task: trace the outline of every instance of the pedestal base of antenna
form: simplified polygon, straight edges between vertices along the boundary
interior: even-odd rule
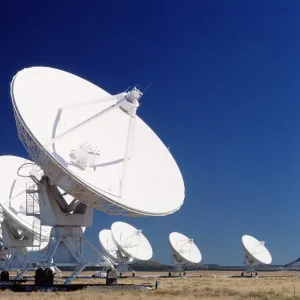
[[[170,271],[169,276],[180,276],[180,277],[185,276],[185,272],[183,266],[183,265],[186,261],[173,249],[172,250],[172,259],[173,265],[171,270]],[[171,272],[171,275],[170,274]]]
[[[180,277],[185,276],[185,272],[182,265],[181,264],[179,265],[174,265],[170,271],[169,273],[169,277],[175,276],[179,277],[178,276]]]
[[[243,272],[246,273],[256,273],[257,271],[257,266],[258,268],[257,264],[253,264],[245,263],[245,265],[243,269]]]
[[[45,260],[41,263],[45,268],[49,268],[52,266],[73,266],[74,270],[72,274],[65,280],[65,284],[71,284],[74,279],[83,271],[85,267],[95,265],[95,263],[92,263],[85,260],[83,256],[83,245],[84,243],[92,249],[97,254],[100,259],[100,265],[106,266],[111,265],[111,262],[106,258],[84,237],[83,232],[81,227],[54,227],[51,231],[51,239],[49,243],[47,251]]]
[[[93,212],[93,208],[77,201],[75,198],[69,203],[66,199],[66,194],[61,192],[56,185],[53,184],[47,176],[43,176],[40,180],[33,178],[38,187],[34,196],[39,198],[40,217],[42,225],[53,226],[51,230],[50,239],[44,259],[41,261],[40,266],[46,268],[61,266],[69,266],[74,267],[74,271],[68,279],[66,279],[65,284],[69,284],[83,271],[85,267],[96,264],[85,260],[83,256],[83,245],[84,243],[94,250],[100,259],[102,264],[108,264],[106,258],[84,237],[82,227],[88,227],[92,226]]]
[[[56,265],[63,264],[67,265],[76,263],[83,262],[82,258],[83,254],[83,245],[84,239],[83,232],[81,227],[54,227],[51,231],[51,239],[48,246],[46,257],[46,261],[45,266],[49,267],[53,263]]]
[[[258,277],[257,266],[256,264],[248,264],[246,263],[240,275],[241,276],[232,276],[232,278],[254,278]]]
[[[241,273],[241,277],[258,277],[257,266],[253,265],[249,265],[248,267],[247,265]]]
[[[250,272],[242,271],[240,276],[233,276],[235,277],[250,278],[256,278],[258,277],[258,273],[256,272]]]
[[[118,264],[116,267],[116,268],[119,273],[134,272],[134,270],[127,264]]]

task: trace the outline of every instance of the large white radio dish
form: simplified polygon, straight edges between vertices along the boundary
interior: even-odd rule
[[[170,243],[173,253],[173,257],[175,264],[179,264],[178,265],[186,263],[200,263],[202,259],[202,257],[201,253],[199,249],[194,242],[194,240],[189,238],[186,236],[180,233],[176,232],[172,232],[169,236],[169,239]]]
[[[21,71],[15,76],[11,84],[11,93],[19,136],[35,162],[40,166],[53,183],[64,190],[78,200],[111,214],[150,215],[165,215],[173,213],[180,208],[184,200],[184,182],[180,171],[173,157],[163,143],[147,124],[136,115],[136,111],[139,105],[138,101],[142,94],[139,90],[135,89],[116,95],[111,95],[95,85],[79,77],[63,71],[46,67],[32,67]]]
[[[260,241],[253,237],[249,235],[243,235],[242,237],[242,241],[244,252],[244,256],[245,264],[249,265],[262,264],[271,264],[272,260],[271,254],[265,246],[265,242],[264,241]]]
[[[152,248],[149,242],[142,232],[134,227],[126,223],[122,222],[114,222],[111,227],[111,233],[113,238],[121,252],[126,254],[129,257],[139,260],[145,261],[151,259],[152,255],[153,255]]]

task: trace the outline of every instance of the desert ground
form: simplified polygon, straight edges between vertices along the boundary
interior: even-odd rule
[[[268,273],[264,272],[259,273],[259,278],[228,278],[229,275],[239,275],[239,272],[218,272],[203,271],[199,272],[187,272],[188,278],[151,278],[147,277],[139,278],[128,278],[120,279],[118,283],[134,283],[136,284],[149,283],[155,284],[157,280],[161,281],[158,290],[136,292],[114,291],[107,292],[91,291],[61,292],[45,293],[41,292],[25,293],[16,293],[5,291],[0,292],[0,299],[18,300],[23,299],[30,299],[43,300],[50,299],[61,300],[68,299],[73,300],[96,299],[137,300],[146,299],[154,300],[181,299],[192,299],[215,300],[219,299],[230,300],[254,299],[269,300],[285,300],[289,299],[300,300],[300,279],[297,278],[300,272],[272,272]],[[137,277],[142,276],[153,276],[157,275],[164,276],[168,273],[150,272],[136,272]],[[96,278],[88,280],[92,283],[104,283],[104,279]],[[85,283],[87,279],[78,279],[72,283]],[[92,273],[83,273],[83,275],[89,275]]]

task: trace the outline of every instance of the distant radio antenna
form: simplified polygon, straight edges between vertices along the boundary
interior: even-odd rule
[[[265,246],[265,241],[260,241],[253,237],[249,235],[243,235],[242,238],[242,242],[244,253],[244,262],[246,266],[245,272],[250,272],[255,271],[255,266],[259,264],[271,264],[272,260],[271,254]]]
[[[171,247],[172,251],[173,265],[172,271],[175,273],[184,271],[183,266],[186,263],[200,263],[202,259],[202,257],[201,253],[199,249],[195,243],[194,240],[180,233],[176,232],[172,232],[169,236],[169,240]]]
[[[124,222],[116,222],[112,224],[111,230],[107,229],[102,230],[99,234],[99,238],[100,244],[104,251],[108,256],[117,266],[117,270],[120,272],[128,272],[129,270],[133,271],[129,264],[141,260],[145,261],[151,259],[152,255],[152,249],[150,244],[146,238],[142,235],[141,231]]]

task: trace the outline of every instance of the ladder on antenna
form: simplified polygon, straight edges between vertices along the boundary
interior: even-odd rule
[[[27,182],[26,185],[26,215],[29,216],[33,216],[39,218],[40,216],[40,209],[38,200],[37,196],[38,192],[36,185],[31,182]]]
[[[41,230],[42,230],[41,226],[40,217],[40,209],[37,194],[38,196],[38,191],[37,187],[34,183],[30,182],[26,182],[26,215],[29,216],[33,216],[32,230],[36,233],[38,232],[39,233],[35,235],[34,239],[39,242],[38,248],[39,247],[42,241],[42,234]],[[38,245],[34,245],[32,246],[36,246]]]

